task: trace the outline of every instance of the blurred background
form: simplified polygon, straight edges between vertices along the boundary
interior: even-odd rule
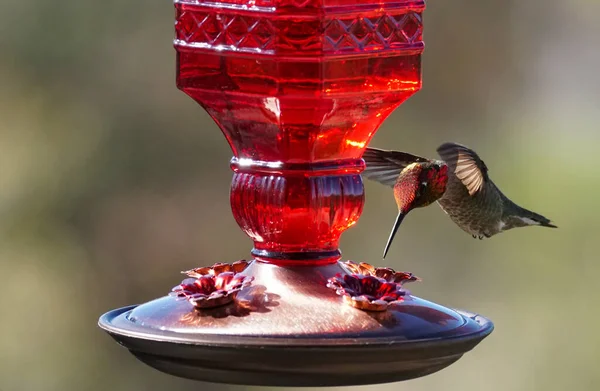
[[[175,52],[173,48],[173,9],[170,1],[0,1],[0,317],[0,391],[39,390],[244,390],[240,387],[199,383],[164,375],[138,362],[95,325],[99,316],[109,309],[146,301],[162,295],[181,280],[178,270],[248,257],[251,243],[233,221],[228,200],[230,150],[219,130],[202,109],[175,87]],[[484,1],[429,1],[425,19],[424,88],[387,119],[370,145],[398,149],[432,157],[442,141],[457,141],[473,147],[488,164],[493,179],[515,202],[549,217],[560,226],[559,230],[532,228],[511,231],[481,242],[458,230],[437,206],[417,211],[406,220],[388,258],[389,266],[414,272],[425,280],[411,287],[414,294],[439,303],[485,314],[495,322],[496,331],[461,361],[434,375],[409,382],[359,388],[366,390],[528,390],[600,390],[600,315],[595,309],[600,297],[598,250],[600,176],[598,172],[600,76],[600,2],[592,0],[490,0]],[[344,258],[381,263],[379,256],[397,212],[390,191],[368,181],[366,206],[360,222],[342,237]]]

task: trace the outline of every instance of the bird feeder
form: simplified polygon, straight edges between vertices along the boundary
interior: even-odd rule
[[[411,295],[405,285],[418,279],[409,273],[341,260],[339,236],[358,221],[364,205],[364,188],[360,173],[365,168],[361,155],[380,125],[393,110],[421,88],[422,16],[424,1],[290,0],[175,0],[176,18],[177,86],[211,114],[233,151],[230,198],[234,219],[255,244],[249,261],[216,263],[185,272],[185,279],[163,297],[141,305],[113,310],[100,317],[99,325],[143,362],[163,372],[192,379],[235,384],[285,386],[334,386],[368,384],[406,380],[430,374],[450,365],[485,338],[494,328],[490,321],[478,315],[444,307]]]

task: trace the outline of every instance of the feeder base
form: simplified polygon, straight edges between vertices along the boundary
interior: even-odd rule
[[[271,386],[343,386],[385,383],[413,379],[439,371],[456,361],[493,331],[492,322],[478,315],[449,309],[413,296],[393,308],[383,312],[362,311],[350,306],[331,289],[326,287],[327,279],[339,273],[348,273],[341,263],[316,266],[283,267],[254,261],[243,273],[254,277],[256,285],[265,288],[269,300],[252,309],[238,307],[235,303],[209,310],[198,312],[186,301],[167,296],[139,306],[132,306],[110,311],[100,318],[99,325],[140,360],[163,372],[186,378],[219,383]]]

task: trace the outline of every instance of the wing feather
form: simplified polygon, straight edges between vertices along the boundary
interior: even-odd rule
[[[489,180],[487,167],[485,164],[474,151],[465,146],[454,143],[445,143],[440,146],[437,151],[441,158],[445,161],[448,166],[450,171],[464,184],[471,196],[480,191],[484,185]]]
[[[407,153],[396,151],[390,151],[373,148],[367,148],[363,154],[363,158],[366,164],[366,167],[362,175],[371,180],[373,180],[385,185],[393,187],[402,170],[412,163],[429,161],[428,159]]]

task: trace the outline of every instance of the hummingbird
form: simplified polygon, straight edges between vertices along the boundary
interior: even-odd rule
[[[398,229],[406,215],[413,209],[428,206],[436,201],[455,224],[475,238],[484,239],[513,228],[537,225],[545,227],[558,228],[550,220],[543,216],[521,207],[516,204],[503,194],[490,178],[486,164],[471,148],[455,143],[444,143],[437,150],[441,160],[429,159],[404,152],[367,148],[363,155],[366,166],[362,176],[393,188],[394,197],[399,211],[383,253],[384,260]]]

